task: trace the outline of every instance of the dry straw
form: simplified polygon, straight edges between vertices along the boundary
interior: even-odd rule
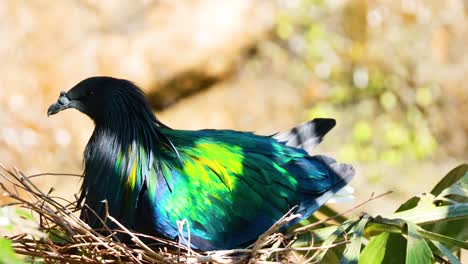
[[[302,257],[313,251],[315,257],[324,247],[314,246],[312,239],[307,247],[297,248],[293,246],[296,234],[305,230],[297,230],[286,237],[278,232],[281,226],[300,216],[290,211],[274,225],[259,237],[257,241],[247,248],[204,252],[195,251],[186,246],[184,238],[179,243],[130,231],[111,216],[106,217],[119,228],[111,230],[105,226],[106,232],[100,232],[92,229],[78,217],[78,210],[76,201],[70,201],[52,195],[52,190],[47,193],[40,190],[33,182],[33,177],[52,175],[47,173],[38,175],[26,176],[17,169],[8,169],[0,163],[0,175],[3,179],[0,186],[4,191],[3,195],[9,198],[11,202],[7,206],[14,206],[30,212],[39,223],[38,230],[48,235],[40,236],[23,233],[8,236],[16,253],[27,257],[31,261],[42,261],[50,263],[207,263],[261,263],[302,262],[307,259]],[[131,239],[125,243],[119,240],[119,233],[127,234]],[[348,242],[344,241],[325,248],[329,248]],[[181,221],[180,230],[188,227]],[[313,262],[313,258],[309,257],[308,261]]]

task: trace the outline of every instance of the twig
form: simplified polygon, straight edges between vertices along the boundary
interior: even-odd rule
[[[41,176],[50,175],[58,176],[59,174],[44,173],[26,176],[16,169],[9,170],[0,163],[0,176],[8,182],[8,187],[0,182],[0,187],[6,195],[14,201],[8,205],[14,205],[29,210],[39,219],[40,231],[51,234],[49,239],[37,239],[26,234],[16,234],[7,238],[11,240],[14,250],[19,254],[32,257],[35,261],[77,263],[125,263],[129,262],[145,264],[154,263],[175,263],[179,261],[183,263],[201,263],[205,262],[218,263],[244,263],[248,262],[267,263],[277,263],[268,261],[281,261],[280,256],[288,252],[307,252],[311,250],[319,251],[326,248],[313,246],[313,242],[304,247],[298,248],[292,247],[294,241],[277,232],[281,227],[300,216],[292,213],[297,208],[293,208],[259,237],[255,243],[246,249],[221,250],[201,253],[191,250],[189,239],[180,245],[176,242],[143,234],[132,232],[110,215],[106,215],[107,220],[115,224],[116,228],[112,229],[106,225],[107,221],[86,205],[84,207],[102,223],[102,229],[94,230],[74,213],[78,211],[74,206],[77,201],[69,201],[60,197],[52,196],[51,192],[42,192],[31,179]],[[125,244],[119,240],[119,234],[128,235],[135,244]],[[185,223],[180,226],[181,241],[186,239],[183,234]],[[326,247],[333,247],[348,242],[344,241]],[[145,244],[141,239],[146,239],[154,244]],[[28,195],[28,199],[23,197],[23,192]],[[181,253],[177,260],[177,252]],[[21,195],[17,192],[21,190]]]
[[[108,218],[109,219],[128,234],[136,244],[144,249],[148,252],[150,253],[157,258],[158,262],[159,261],[165,262],[165,260],[157,253],[150,248],[144,243],[136,236],[129,230],[119,222],[113,217],[109,215]]]
[[[357,209],[358,208],[372,201],[392,193],[394,191],[388,191],[384,193],[376,196],[375,197],[373,192],[370,197],[370,198],[347,210],[341,213],[335,215],[331,217],[326,218],[308,225],[298,228],[293,231],[295,233],[299,233],[307,231],[310,228],[316,226],[334,219],[338,217],[346,214]]]
[[[82,178],[84,176],[80,174],[62,173],[53,173],[48,172],[44,173],[34,174],[26,177],[30,179],[42,176],[58,176],[62,177],[65,176],[74,177],[78,177]]]

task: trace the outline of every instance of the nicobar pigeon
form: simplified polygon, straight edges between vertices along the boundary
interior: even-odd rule
[[[193,131],[172,129],[160,122],[153,113],[142,91],[130,81],[109,77],[92,77],[82,81],[67,92],[61,92],[58,101],[49,107],[48,116],[69,108],[75,108],[94,120],[95,128],[84,152],[85,167],[80,200],[100,216],[104,218],[106,200],[108,213],[120,222],[134,231],[176,240],[181,235],[188,241],[187,228],[179,235],[177,221],[187,220],[190,228],[190,246],[195,249],[206,250],[228,249],[247,245],[255,240],[294,206],[296,213],[301,214],[303,219],[309,216],[341,189],[350,182],[354,175],[354,168],[350,165],[338,163],[332,158],[320,155],[310,156],[303,148],[309,149],[319,143],[327,132],[336,125],[334,119],[315,119],[300,125],[286,132],[268,136],[262,136],[247,132],[208,129]],[[80,216],[93,228],[103,227],[97,216],[84,207]],[[288,224],[297,223],[299,219]]]

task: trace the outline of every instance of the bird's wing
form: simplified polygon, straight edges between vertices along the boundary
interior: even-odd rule
[[[169,171],[174,182],[172,190],[161,185],[155,193],[154,199],[157,203],[156,218],[158,219],[159,231],[171,236],[177,236],[176,221],[187,220],[191,228],[192,241],[205,249],[236,246],[240,243],[253,240],[285,214],[292,207],[306,202],[310,207],[315,199],[330,190],[337,192],[333,188],[339,181],[330,167],[321,160],[310,157],[304,151],[286,146],[269,137],[256,136],[252,134],[232,131],[204,130],[200,131],[176,131],[168,132],[168,136],[178,150],[184,167],[169,165]],[[314,209],[302,211],[308,214],[318,206],[315,202]]]

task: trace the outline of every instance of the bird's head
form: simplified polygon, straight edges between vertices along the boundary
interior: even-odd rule
[[[151,112],[147,102],[142,91],[130,81],[109,77],[91,77],[82,81],[77,84],[67,92],[61,91],[58,100],[49,107],[47,112],[48,116],[53,115],[61,111],[69,108],[73,108],[78,110],[85,114],[95,121],[96,124],[115,121],[112,117],[121,116],[125,116],[130,117],[132,114],[137,115],[143,114],[139,112]]]

